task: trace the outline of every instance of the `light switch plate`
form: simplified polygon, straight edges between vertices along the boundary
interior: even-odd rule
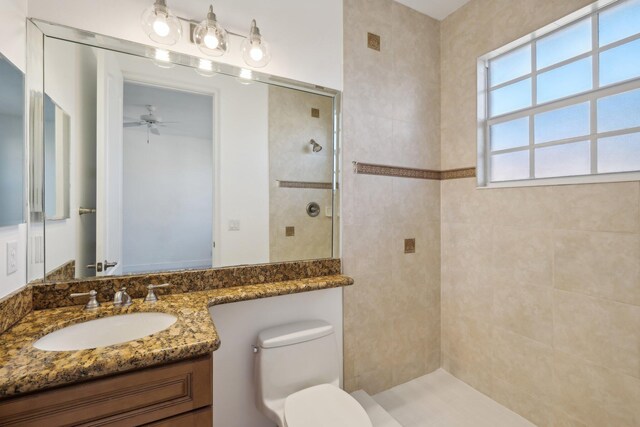
[[[239,231],[240,229],[240,221],[238,220],[229,220],[229,225],[228,230],[231,231]]]
[[[16,272],[18,268],[18,241],[7,242],[6,253],[7,251],[7,275],[10,275]]]

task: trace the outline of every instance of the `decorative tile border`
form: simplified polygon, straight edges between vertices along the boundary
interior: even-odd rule
[[[278,186],[282,188],[288,188],[311,189],[323,189],[330,190],[334,187],[331,182],[315,182],[293,181],[286,181],[278,180]]]
[[[476,173],[476,167],[442,171],[423,169],[384,165],[372,164],[367,163],[353,162],[353,169],[356,174],[362,174],[420,179],[435,180],[443,180],[475,177]]]
[[[324,276],[337,275],[341,273],[341,259],[321,259],[319,260],[302,261],[196,270],[190,270],[122,276],[94,278],[47,284],[37,283],[30,284],[33,295],[33,309],[38,310],[77,305],[79,301],[68,298],[71,293],[97,290],[99,302],[112,301],[115,290],[125,286],[132,298],[142,298],[147,294],[146,286],[150,284],[171,283],[171,287],[159,290],[158,293],[169,294],[185,293],[241,286],[303,279]]]
[[[458,179],[467,178],[471,178],[476,177],[476,170],[475,166],[470,168],[464,168],[447,170],[441,171],[441,180]]]
[[[32,311],[32,293],[31,288],[27,286],[20,289],[0,299],[0,333],[4,332]]]

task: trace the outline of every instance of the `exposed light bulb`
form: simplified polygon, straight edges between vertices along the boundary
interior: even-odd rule
[[[159,15],[156,19],[153,24],[153,29],[156,34],[161,37],[165,37],[169,34],[170,30],[170,28],[166,21],[166,17]]]
[[[226,30],[218,24],[217,19],[212,6],[210,6],[205,20],[196,25],[193,31],[193,40],[201,52],[210,56],[222,56],[228,51],[228,34]]]
[[[260,46],[257,46],[253,45],[249,52],[250,57],[255,61],[260,61],[264,58],[264,54]]]
[[[259,68],[266,66],[269,62],[271,57],[268,43],[263,38],[257,25],[255,20],[253,19],[250,30],[249,35],[242,43],[243,58],[246,64],[252,67]]]
[[[203,41],[207,48],[212,49],[217,49],[220,43],[218,38],[215,33],[216,32],[210,30],[204,37]]]
[[[142,15],[142,28],[150,39],[157,43],[168,45],[173,45],[181,38],[182,30],[182,25],[180,21],[171,11],[166,4],[166,0],[155,0],[153,5],[146,9]]]

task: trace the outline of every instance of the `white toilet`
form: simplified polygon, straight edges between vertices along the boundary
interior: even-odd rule
[[[257,350],[255,359],[256,403],[260,410],[280,427],[372,427],[372,423],[364,409],[353,397],[339,388],[339,356],[333,327],[325,321],[311,320],[272,327],[259,333],[256,346]]]

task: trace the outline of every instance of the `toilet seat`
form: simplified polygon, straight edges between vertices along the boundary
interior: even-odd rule
[[[339,388],[330,384],[321,384],[293,393],[286,398],[284,406],[284,416],[287,427],[372,427],[372,423],[362,406],[351,396]]]

